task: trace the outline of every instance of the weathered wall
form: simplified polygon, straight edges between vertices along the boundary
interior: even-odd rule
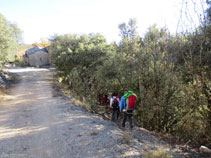
[[[29,65],[29,60],[27,56],[27,55],[24,54],[23,57],[24,61],[27,66]]]

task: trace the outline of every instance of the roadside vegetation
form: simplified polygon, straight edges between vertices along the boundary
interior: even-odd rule
[[[159,28],[155,25],[150,27],[144,37],[140,37],[137,31],[136,21],[132,19],[127,23],[123,23],[118,26],[121,34],[121,41],[118,43],[107,44],[106,40],[101,34],[77,35],[70,34],[55,36],[52,39],[50,47],[51,63],[57,68],[57,75],[61,82],[65,83],[70,91],[76,94],[82,100],[84,99],[92,105],[91,107],[96,109],[100,106],[97,104],[99,95],[107,94],[111,92],[117,92],[122,96],[123,89],[127,88],[134,91],[137,95],[136,111],[135,118],[137,125],[141,126],[147,129],[166,134],[174,137],[181,141],[197,145],[205,144],[211,147],[211,71],[211,30],[209,8],[208,8],[205,21],[193,31],[174,35],[169,32],[167,28]]]
[[[0,67],[2,67],[3,66],[5,62],[11,62],[15,60],[17,52],[20,48],[19,42],[20,42],[22,37],[22,33],[21,31],[15,23],[12,23],[9,21],[0,13]]]
[[[8,62],[13,62],[16,60],[16,56],[17,52],[21,47],[20,47],[19,43],[21,40],[21,30],[17,27],[18,26],[14,23],[9,22],[0,12],[0,95],[4,94],[3,93],[3,91],[8,83],[13,82],[15,81],[16,76],[2,70],[4,68],[4,64]]]

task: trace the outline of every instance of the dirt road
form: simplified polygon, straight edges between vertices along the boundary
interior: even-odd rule
[[[52,74],[49,69],[16,68],[9,71],[18,73],[21,77],[21,81],[12,88],[8,95],[1,97],[0,108],[0,158],[97,158],[106,157],[110,158],[115,157],[143,157],[143,152],[150,149],[156,149],[157,146],[161,146],[160,140],[143,132],[143,140],[138,140],[134,138],[129,139],[130,143],[124,143],[130,133],[127,135],[114,124],[109,121],[104,121],[101,117],[89,113],[72,103],[71,99],[55,95],[55,91],[52,87]]]

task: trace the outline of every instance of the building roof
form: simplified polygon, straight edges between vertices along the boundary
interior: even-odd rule
[[[48,50],[45,48],[41,48],[37,46],[32,48],[31,48],[27,50],[26,49],[26,54],[29,55],[41,50],[48,53]]]
[[[40,50],[40,48],[38,47],[35,47],[31,48],[27,50],[26,49],[26,54],[31,54],[35,52]]]
[[[46,47],[44,48],[43,48],[40,50],[47,52],[48,54],[48,51]]]

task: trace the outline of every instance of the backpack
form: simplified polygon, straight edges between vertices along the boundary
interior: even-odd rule
[[[125,100],[126,104],[126,105],[125,109],[127,114],[132,114],[133,113],[136,100],[136,96],[134,95],[129,95],[127,99]]]
[[[136,101],[136,96],[134,95],[130,95],[127,99],[127,109],[131,109],[130,110],[134,109],[134,108]]]
[[[119,108],[119,102],[117,98],[114,98],[112,104],[112,108],[116,110],[120,109]]]

